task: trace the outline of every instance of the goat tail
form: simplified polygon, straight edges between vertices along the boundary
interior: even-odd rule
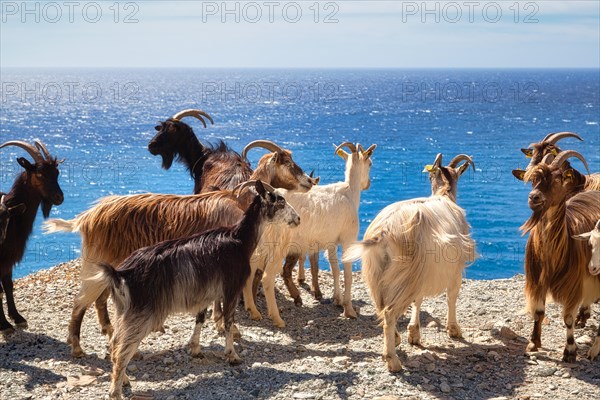
[[[88,279],[94,282],[96,287],[110,288],[117,311],[121,313],[129,307],[130,303],[130,296],[128,288],[125,282],[122,278],[117,270],[111,265],[107,263],[100,263],[96,264],[99,269],[97,274]]]
[[[349,262],[362,259],[362,275],[364,280],[370,289],[371,295],[379,312],[384,308],[384,300],[382,295],[378,289],[379,282],[386,269],[390,259],[387,253],[387,242],[386,233],[383,232],[376,236],[351,245],[344,253],[342,259],[343,262]]]
[[[71,220],[55,219],[51,219],[43,222],[43,230],[45,234],[49,234],[57,232],[77,232],[79,229],[78,219],[76,218]]]

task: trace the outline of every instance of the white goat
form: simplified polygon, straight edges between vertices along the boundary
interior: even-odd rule
[[[457,182],[461,174],[465,172],[470,164],[474,167],[472,159],[465,155],[457,155],[446,168],[441,165],[442,155],[438,154],[433,165],[428,165],[425,170],[429,172],[432,188],[432,196],[397,202],[386,207],[380,212],[367,229],[362,242],[352,246],[344,255],[343,260],[350,261],[362,258],[362,275],[369,288],[377,310],[378,317],[383,320],[384,334],[384,358],[390,371],[395,372],[403,368],[394,348],[400,343],[400,336],[396,328],[398,318],[404,314],[414,300],[414,305],[408,331],[408,342],[417,345],[420,340],[420,306],[423,298],[440,294],[447,289],[448,314],[447,319],[447,331],[450,337],[461,337],[461,330],[456,319],[456,301],[461,286],[462,274],[467,262],[474,260],[475,244],[470,237],[464,210],[455,203]],[[464,159],[464,164],[457,166]]]
[[[301,228],[291,231],[288,246],[281,246],[287,251],[287,255],[299,256],[305,254],[317,255],[321,250],[326,250],[334,280],[334,292],[333,297],[335,304],[343,306],[345,317],[356,318],[356,313],[351,303],[352,262],[344,262],[344,296],[341,295],[337,249],[340,244],[343,251],[356,241],[359,229],[359,220],[358,213],[361,191],[369,188],[370,184],[369,174],[372,164],[371,156],[377,145],[372,145],[365,151],[360,144],[345,142],[336,147],[335,153],[346,160],[345,181],[327,185],[313,187],[308,193],[296,193],[282,189],[277,189],[298,212],[302,221]],[[300,295],[291,277],[291,268],[295,263],[294,261],[284,279],[291,294],[297,304],[301,304]],[[346,153],[342,147],[348,148],[352,153]],[[269,279],[274,279],[274,274],[269,274]],[[273,282],[268,282],[269,287]]]
[[[592,255],[589,266],[589,271],[591,275],[600,275],[600,220],[598,220],[593,230],[589,232],[578,235],[574,235],[573,238],[584,241],[588,241],[591,247],[592,251]]]

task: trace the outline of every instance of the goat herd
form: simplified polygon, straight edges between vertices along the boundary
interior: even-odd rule
[[[456,317],[456,302],[465,265],[477,257],[464,210],[456,204],[458,178],[470,167],[475,168],[472,158],[461,153],[444,166],[441,153],[423,171],[429,173],[432,196],[398,202],[385,207],[367,228],[363,241],[356,243],[359,228],[358,213],[361,191],[369,188],[374,145],[367,148],[346,141],[335,148],[335,153],[345,160],[345,182],[317,186],[319,179],[307,174],[292,160],[292,153],[269,141],[259,140],[249,143],[239,155],[221,142],[215,146],[202,146],[190,126],[180,120],[191,115],[206,125],[212,118],[201,110],[183,110],[155,127],[157,133],[147,146],[151,154],[162,156],[162,167],[169,170],[175,158],[185,164],[195,182],[193,195],[146,194],[105,197],[72,220],[50,219],[44,225],[46,232],[79,232],[82,238],[81,290],[75,300],[67,337],[74,356],[81,356],[80,330],[85,310],[94,302],[103,334],[109,335],[113,368],[110,397],[120,399],[122,386],[127,380],[126,367],[142,339],[153,330],[160,330],[167,316],[180,311],[196,314],[196,324],[189,344],[192,356],[201,356],[199,337],[208,306],[213,302],[213,318],[226,337],[225,358],[232,364],[240,362],[232,341],[239,332],[232,321],[241,294],[252,319],[263,318],[254,303],[258,284],[262,281],[269,316],[276,327],[285,327],[275,300],[275,277],[280,272],[296,305],[303,304],[292,276],[293,267],[299,263],[298,281],[304,281],[304,257],[310,260],[313,296],[322,297],[318,283],[318,254],[326,250],[334,281],[333,301],[343,308],[345,317],[357,318],[351,300],[352,261],[362,259],[362,273],[384,327],[384,358],[390,371],[402,369],[395,348],[401,342],[396,322],[413,303],[407,338],[412,345],[420,342],[419,312],[422,299],[446,291],[448,304],[447,332],[450,337],[462,336]],[[583,139],[571,132],[553,133],[523,151],[531,160],[526,170],[513,170],[514,177],[533,184],[528,203],[533,213],[520,229],[529,234],[525,259],[526,286],[525,291],[534,326],[527,351],[534,351],[541,346],[541,330],[547,294],[562,305],[567,337],[563,360],[573,362],[577,356],[573,327],[585,325],[592,303],[600,299],[600,174],[583,175],[569,164],[568,159],[575,156],[588,166],[582,155],[572,150],[560,151],[556,141],[569,137]],[[18,312],[13,299],[12,268],[21,260],[40,202],[46,219],[52,206],[62,204],[64,197],[58,182],[60,163],[38,139],[33,144],[11,140],[0,147],[17,146],[28,152],[34,162],[21,157],[16,160],[25,170],[18,175],[9,193],[0,195],[0,293],[6,292],[8,315],[19,328],[28,324]],[[246,157],[248,150],[259,147],[268,150],[253,171]],[[344,291],[342,295],[337,253],[338,244],[343,249]],[[117,320],[113,331],[106,302],[112,293]],[[0,306],[0,331],[6,334],[14,331]],[[587,356],[594,359],[600,351],[600,330]]]

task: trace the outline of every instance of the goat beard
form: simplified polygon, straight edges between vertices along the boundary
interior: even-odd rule
[[[170,169],[170,168],[172,165],[174,159],[174,155],[173,154],[161,153],[162,161],[162,168],[166,170]]]
[[[43,200],[41,206],[44,218],[48,218],[50,214],[51,209],[53,204],[49,201],[45,200]]]
[[[538,224],[541,219],[543,215],[543,210],[535,210],[530,217],[520,228],[521,231],[522,229],[523,235],[524,235],[529,232]]]

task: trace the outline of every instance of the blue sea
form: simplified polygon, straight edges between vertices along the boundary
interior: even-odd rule
[[[189,194],[194,184],[182,165],[175,163],[170,171],[161,170],[160,158],[151,156],[146,149],[157,122],[185,108],[201,108],[213,116],[215,124],[205,129],[194,119],[188,120],[201,140],[208,143],[222,139],[239,152],[252,139],[270,139],[293,151],[293,157],[306,170],[315,169],[323,184],[344,180],[344,162],[333,154],[333,145],[347,140],[365,145],[378,144],[373,159],[371,188],[362,194],[360,210],[361,235],[375,215],[389,203],[431,194],[427,176],[420,171],[441,151],[447,161],[460,152],[472,155],[477,168],[464,175],[458,186],[458,203],[466,210],[480,256],[467,270],[467,277],[477,279],[504,278],[522,272],[526,237],[522,237],[518,228],[530,215],[526,200],[529,188],[512,177],[511,170],[528,164],[519,149],[555,131],[574,131],[586,140],[563,139],[561,148],[578,150],[585,156],[592,171],[600,171],[600,71],[594,70],[194,70],[111,69],[97,70],[2,70],[1,79],[0,141],[41,139],[55,155],[66,160],[61,166],[60,184],[65,194],[65,202],[52,210],[51,217],[71,219],[104,195],[154,192]],[[80,256],[80,242],[78,234],[42,235],[40,212],[23,261],[14,269],[17,278]],[[14,147],[0,150],[0,191],[8,191],[16,174],[21,170],[15,160],[26,153]],[[253,166],[262,152],[257,150],[250,153]],[[579,160],[572,165],[584,170]],[[320,266],[329,268],[323,259]]]

